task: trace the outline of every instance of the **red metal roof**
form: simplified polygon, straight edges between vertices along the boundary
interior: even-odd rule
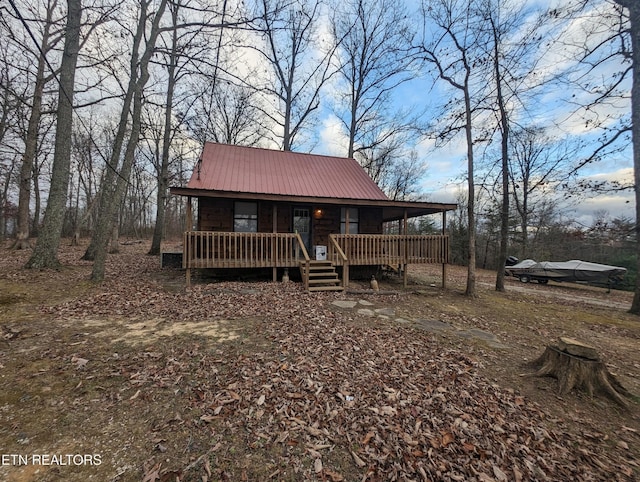
[[[371,200],[389,200],[386,196],[360,165],[353,159],[272,150],[212,143],[206,143],[201,156],[201,166],[195,168],[187,188],[241,193],[286,195],[312,197]]]

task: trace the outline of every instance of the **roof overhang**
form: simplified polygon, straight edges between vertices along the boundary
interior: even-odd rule
[[[281,202],[320,205],[362,206],[383,208],[383,218],[385,222],[415,217],[457,210],[458,204],[422,202],[360,199],[295,196],[272,194],[250,193],[194,189],[182,187],[170,187],[171,194],[190,197],[201,197],[246,200]]]

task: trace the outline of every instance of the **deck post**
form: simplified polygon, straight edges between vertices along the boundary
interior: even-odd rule
[[[403,270],[403,287],[406,289],[408,285],[408,274],[407,272],[408,266],[408,213],[406,207],[404,210],[403,228],[404,244],[404,251],[403,255],[404,259]]]
[[[273,261],[272,276],[273,282],[277,282],[277,236],[273,236],[272,241],[272,263]],[[277,233],[277,205],[274,201],[272,212],[272,231],[274,234]]]
[[[344,262],[343,267],[343,286],[346,290],[347,289],[349,285],[349,259],[348,259]]]
[[[447,268],[449,255],[448,257],[448,243],[445,243],[444,249],[442,254],[443,258],[442,271],[442,289],[446,288]],[[442,235],[446,237],[446,212],[444,209],[442,212]]]
[[[192,202],[192,197],[188,195],[187,199],[186,214],[186,222],[185,231],[192,231],[193,227]]]
[[[188,236],[185,235],[184,239],[183,248],[183,257],[185,257],[184,261],[186,269],[186,289],[190,288],[191,280],[191,250],[189,244],[190,241]],[[186,222],[185,231],[190,233],[193,228],[192,200],[191,195],[187,197],[186,216]]]
[[[343,266],[343,285],[345,289],[349,286],[349,265],[350,260],[349,256],[350,244],[348,236],[345,240],[345,252],[347,259]],[[345,208],[345,233],[346,235],[350,234],[350,229],[349,208]]]

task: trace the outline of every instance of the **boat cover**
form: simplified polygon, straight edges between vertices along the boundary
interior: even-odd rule
[[[514,275],[521,274],[528,274],[532,276],[567,281],[583,281],[590,282],[623,277],[627,270],[626,268],[595,263],[578,260],[572,260],[564,262],[536,262],[530,259],[527,259],[509,268]]]

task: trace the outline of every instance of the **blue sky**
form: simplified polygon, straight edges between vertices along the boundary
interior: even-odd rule
[[[613,106],[603,106],[590,114],[583,111],[575,112],[574,102],[588,102],[589,95],[578,90],[572,90],[565,86],[554,85],[546,89],[533,101],[535,108],[529,107],[526,115],[529,123],[555,127],[549,129],[554,136],[565,137],[572,142],[583,141],[584,147],[576,156],[576,160],[582,156],[588,156],[597,146],[599,132],[586,129],[585,122],[589,115],[604,118],[609,114],[627,113],[630,108],[628,101],[622,101]],[[415,146],[427,166],[426,174],[421,181],[421,189],[430,201],[455,202],[460,192],[466,190],[466,147],[463,136],[459,136],[447,145],[436,149],[431,141],[424,140]],[[557,190],[548,194],[557,197],[559,209],[566,219],[574,219],[579,223],[589,226],[595,214],[604,210],[612,217],[634,217],[635,203],[632,190],[595,195],[587,192],[579,201],[565,201]],[[426,109],[426,119],[436,115],[437,104],[444,94],[441,85],[429,78],[421,77],[402,85],[395,95],[395,106],[400,109]],[[629,184],[633,182],[632,156],[630,145],[625,151],[609,156],[601,162],[589,164],[579,172],[585,179],[617,181]],[[325,108],[318,124],[318,141],[314,152],[344,156],[344,135],[329,109]],[[573,53],[564,45],[560,51],[552,52],[545,56],[539,66],[540,75],[552,75],[564,71],[575,78],[583,74],[573,59]],[[589,16],[584,14],[580,19],[565,25],[564,37],[569,38],[580,35]],[[603,66],[593,77],[593,83],[598,83],[598,75],[604,81],[620,67],[617,63]],[[523,0],[524,4],[549,5],[551,1],[533,1]],[[592,34],[590,41],[597,42],[598,37]],[[481,157],[477,149],[476,158]]]

